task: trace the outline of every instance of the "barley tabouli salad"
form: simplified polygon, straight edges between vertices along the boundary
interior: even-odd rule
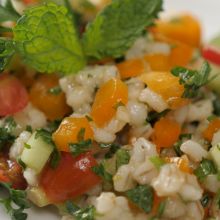
[[[30,0],[14,1],[6,0],[0,7],[0,70],[0,190],[4,192],[0,199],[0,203],[13,220],[35,219],[25,213],[32,206],[44,207],[50,205],[56,206],[63,220],[148,220],[164,219],[187,220],[220,219],[220,77],[220,38],[216,38],[206,45],[202,44],[200,23],[194,16],[185,13],[162,19],[157,18],[163,7],[163,0],[122,0],[106,1],[96,5],[86,1],[43,2]]]

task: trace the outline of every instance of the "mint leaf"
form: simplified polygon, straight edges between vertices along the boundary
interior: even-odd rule
[[[66,8],[62,6],[59,6],[53,3],[49,3],[43,5],[34,7],[27,10],[25,12],[13,30],[16,47],[18,51],[22,56],[25,62],[40,72],[46,72],[50,73],[55,72],[59,72],[67,74],[76,72],[85,66],[85,59],[82,50],[81,45],[71,19]]]
[[[16,21],[18,20],[20,16],[16,10],[14,8],[12,4],[11,0],[6,0],[4,3],[0,4],[0,22],[9,21]]]
[[[83,37],[83,45],[85,53],[88,57],[100,59],[106,57],[112,57],[116,58],[121,56],[134,42],[142,33],[146,27],[152,25],[153,21],[157,16],[162,7],[162,0],[114,0],[110,5],[105,8],[102,12],[98,14],[96,18],[92,23],[88,25],[85,33]]]
[[[146,185],[140,186],[142,185],[138,186],[125,192],[125,193],[129,200],[135,204],[140,208],[146,212],[147,213],[149,213],[152,209],[153,205],[154,195],[153,189],[152,187],[148,185]]]
[[[10,60],[14,54],[15,51],[13,45],[12,41],[5,39],[0,39],[0,72],[2,72],[6,67]]]

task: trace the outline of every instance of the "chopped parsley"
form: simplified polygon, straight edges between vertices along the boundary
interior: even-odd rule
[[[31,133],[33,132],[33,130],[31,126],[29,125],[27,125],[25,130]]]
[[[148,116],[146,120],[148,123],[154,123],[159,120],[159,119],[163,117],[168,113],[170,112],[170,109],[167,109],[159,113],[154,111],[149,112]]]
[[[43,129],[40,129],[36,130],[35,139],[38,139],[40,136],[44,141],[44,142],[48,143],[46,144],[54,145],[54,143],[52,139],[52,134],[51,132],[47,130],[42,128]]]
[[[77,143],[71,143],[69,144],[70,152],[75,156],[77,156],[88,151],[92,146],[92,140],[90,139],[86,139],[88,140],[83,140]]]
[[[16,123],[12,117],[9,117],[5,119],[3,124],[0,128],[0,149],[4,147],[5,146],[7,146],[7,144],[12,144],[14,141],[16,137],[12,134],[13,131],[16,126]]]
[[[65,4],[61,6],[51,2],[28,8],[21,17],[14,9],[10,1],[7,0],[7,6],[0,6],[0,21],[18,21],[13,29],[13,39],[2,40],[2,47],[0,63],[0,69],[3,70],[15,51],[22,57],[25,63],[36,69],[39,72],[49,73],[58,72],[66,74],[72,73],[76,73],[85,67],[87,60],[102,59],[108,57],[117,58],[122,56],[142,33],[148,27],[152,25],[158,14],[162,9],[162,0],[116,0],[104,8],[96,17],[93,21],[88,24],[80,39],[77,26],[79,17],[70,6],[69,2],[65,0]],[[57,91],[52,92],[57,93]]]
[[[0,199],[0,203],[4,206],[7,212],[11,217],[12,220],[25,220],[27,219],[27,215],[28,214],[24,213],[24,209],[30,208],[30,205],[26,198],[26,192],[23,190],[16,190],[11,187],[10,184],[1,182],[0,184],[8,193],[9,194],[8,197]]]
[[[85,128],[81,128],[77,135],[77,140],[79,141],[83,141],[84,140],[85,132]]]
[[[101,143],[100,146],[102,148],[110,148],[108,152],[105,154],[105,158],[108,159],[114,156],[114,155],[120,147],[119,145],[114,143],[112,144],[105,144]]]
[[[166,164],[164,160],[157,156],[152,156],[154,157],[150,157],[149,159],[152,164],[159,170],[162,166]]]
[[[139,207],[140,208],[147,213],[151,212],[153,206],[154,194],[153,189],[151,186],[147,185],[142,185],[138,186],[125,192],[125,193],[129,200]]]
[[[119,149],[116,153],[116,167],[117,169],[121,166],[129,163],[130,158],[130,154],[129,154],[128,150],[124,149]]]
[[[209,203],[210,205],[211,197],[209,193],[204,193],[204,194],[200,201],[202,206],[205,208],[208,207]]]
[[[220,116],[220,98],[217,97],[213,102],[214,112],[214,113],[216,116]]]
[[[190,70],[186,68],[182,67],[177,67],[171,70],[171,72],[174,76],[179,77],[179,83],[183,85],[185,89],[183,94],[182,95],[183,98],[195,98],[198,94],[198,90],[205,85],[210,82],[211,79],[209,78],[211,70],[211,68],[208,62],[205,61],[202,66],[200,70],[201,71],[194,70]]]
[[[24,147],[27,149],[31,149],[31,145],[26,143],[24,143]]]
[[[182,134],[179,136],[179,140],[173,145],[173,148],[177,156],[182,156],[183,154],[183,153],[180,148],[182,144],[184,141],[184,140],[188,140],[192,138],[192,134],[188,133],[184,134]]]
[[[102,178],[106,181],[112,183],[112,174],[111,174],[108,172],[106,170],[103,164],[101,162],[99,165],[92,167],[92,170],[94,173]]]
[[[85,208],[81,208],[74,204],[70,201],[67,201],[65,204],[67,212],[71,215],[75,217],[73,218],[76,220],[95,220],[95,215],[96,211],[94,206],[90,206]]]
[[[204,159],[203,159],[200,164],[198,168],[194,171],[194,173],[200,181],[203,181],[206,177],[207,176],[211,174],[217,174],[217,168],[215,166],[214,162],[212,160]]]
[[[61,94],[62,90],[61,90],[60,86],[55,86],[57,87],[53,87],[48,90],[48,93],[53,95],[57,95]]]

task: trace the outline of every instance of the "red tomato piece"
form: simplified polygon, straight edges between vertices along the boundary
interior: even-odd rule
[[[0,156],[0,182],[11,183],[13,188],[18,189],[25,189],[27,186],[27,184],[23,176],[23,172],[21,167],[16,161],[10,160],[5,156]]]
[[[209,47],[205,47],[202,52],[202,56],[207,60],[217,65],[220,65],[220,50],[216,48],[208,46]]]
[[[25,88],[18,79],[13,76],[8,75],[6,74],[2,74],[4,75],[0,75],[0,116],[5,116],[13,114],[20,111],[21,110],[27,105],[28,101],[28,94]]]
[[[61,159],[57,167],[54,169],[47,165],[43,171],[40,177],[40,185],[44,190],[47,196],[51,202],[56,203],[63,202],[66,200],[72,199],[76,197],[81,195],[86,192],[94,186],[98,184],[102,180],[90,169],[98,164],[91,153],[82,154],[77,157],[73,157],[70,153],[62,152],[61,155]]]

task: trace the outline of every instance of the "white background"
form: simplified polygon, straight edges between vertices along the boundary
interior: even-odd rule
[[[183,11],[181,12],[187,11],[192,13],[198,17],[201,21],[203,29],[203,35],[205,40],[209,39],[218,33],[220,33],[220,0],[165,0],[164,10],[174,12],[179,11]],[[38,210],[28,211],[30,212],[28,220],[56,220],[60,219],[53,214],[51,213],[55,213],[49,209],[40,209],[42,210]],[[4,213],[3,209],[0,208],[0,220],[10,220],[10,218]]]

